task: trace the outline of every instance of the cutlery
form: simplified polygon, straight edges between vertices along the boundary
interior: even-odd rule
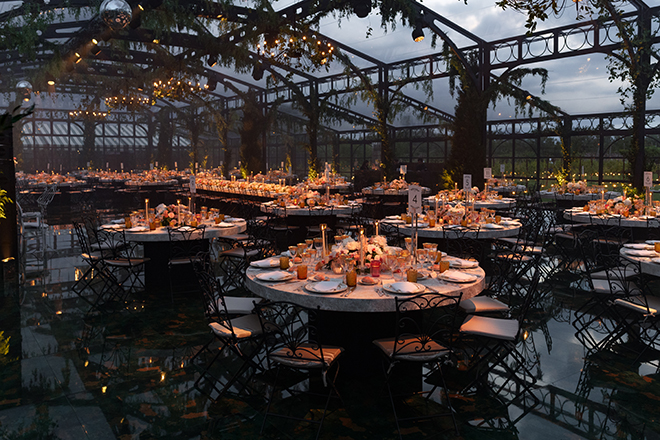
[[[354,291],[357,287],[358,286],[354,286],[350,288],[346,291],[346,292],[339,296],[342,297],[346,297]]]

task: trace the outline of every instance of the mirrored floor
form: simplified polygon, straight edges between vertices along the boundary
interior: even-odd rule
[[[201,294],[178,295],[172,304],[168,290],[137,293],[123,309],[104,314],[89,313],[89,304],[71,291],[73,285],[86,269],[71,224],[25,230],[24,284],[17,290],[5,282],[0,318],[0,439],[139,439],[152,438],[183,439],[240,439],[259,438],[264,410],[263,388],[256,381],[249,391],[231,392],[215,403],[201,386],[194,386],[207,357],[192,358],[210,338]],[[401,434],[404,439],[445,438],[484,439],[660,439],[660,391],[656,363],[650,353],[639,361],[621,354],[588,352],[576,336],[573,313],[587,300],[587,295],[555,280],[543,282],[541,287],[545,293],[532,310],[526,339],[519,347],[537,380],[534,392],[540,403],[528,411],[485,388],[468,395],[452,392],[460,436],[455,435],[449,418],[422,423],[402,424]],[[337,384],[343,401],[332,403],[320,436],[325,439],[396,439],[398,435],[382,375],[356,379],[339,377]],[[317,427],[302,423],[268,419],[263,438],[314,438]],[[228,354],[216,362],[219,377],[237,369],[237,360]],[[450,391],[460,388],[460,372],[456,365],[444,365]],[[292,404],[293,413],[304,413],[316,403],[303,401]]]

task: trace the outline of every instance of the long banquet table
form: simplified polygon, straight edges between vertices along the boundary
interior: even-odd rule
[[[514,221],[510,221],[505,224],[487,223],[477,225],[470,227],[465,227],[458,225],[442,225],[433,227],[429,227],[426,223],[420,225],[417,229],[417,234],[419,238],[440,239],[456,239],[460,238],[485,239],[493,239],[517,236],[521,227],[520,223]],[[411,224],[404,224],[400,220],[384,219],[381,223],[389,224],[398,228],[403,235],[411,236],[415,227]]]

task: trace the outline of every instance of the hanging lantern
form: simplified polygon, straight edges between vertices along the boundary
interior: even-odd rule
[[[16,91],[19,96],[21,96],[26,99],[29,100],[31,93],[32,95],[33,88],[30,82],[23,80],[22,80],[17,83],[16,87]]]
[[[132,10],[129,4],[124,0],[104,0],[100,7],[99,14],[108,27],[114,30],[118,30],[124,28],[131,22],[132,16]]]

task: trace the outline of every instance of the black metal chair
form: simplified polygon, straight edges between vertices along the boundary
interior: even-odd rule
[[[102,251],[92,251],[84,225],[78,222],[74,222],[74,227],[79,244],[81,247],[81,256],[83,260],[88,266],[84,273],[76,278],[77,280],[72,289],[78,296],[90,304],[94,310],[106,311],[105,305],[116,300],[123,300],[126,293],[115,276],[105,263],[105,259]],[[88,290],[92,292],[91,300],[86,293]]]
[[[212,356],[206,363],[194,385],[197,389],[216,401],[229,392],[240,393],[244,392],[255,393],[251,383],[254,373],[261,370],[259,355],[263,345],[262,330],[258,316],[252,312],[259,298],[237,297],[225,296],[212,271],[208,254],[203,253],[198,255],[193,265],[204,296],[205,312],[213,336],[194,356],[190,363],[195,364],[196,360],[208,354]],[[231,352],[235,357],[235,362],[225,359],[218,363],[219,358]],[[213,346],[217,342],[219,347]],[[234,371],[230,370],[233,365]]]
[[[265,345],[269,369],[275,369],[276,371],[262,425],[262,434],[268,417],[272,416],[298,420],[319,425],[316,438],[319,437],[331,398],[339,395],[334,383],[339,370],[338,360],[344,349],[340,347],[323,345],[317,338],[321,332],[321,323],[318,309],[308,309],[289,302],[274,302],[260,305],[256,308],[262,327],[262,332],[265,336]],[[323,397],[320,419],[297,417],[292,415],[270,412],[275,396],[288,394],[293,397],[303,394]],[[323,387],[328,388],[328,393],[315,392],[312,380],[321,378]],[[284,384],[279,380],[283,370],[294,373],[293,377]],[[297,385],[308,378],[310,379],[309,389],[303,391]],[[320,377],[311,375],[312,370],[320,372]],[[299,375],[302,370],[310,374]],[[311,411],[312,416],[317,411]],[[305,413],[310,412],[308,407]],[[281,392],[277,391],[280,386]]]
[[[539,295],[538,286],[540,274],[537,270],[528,286],[526,294],[520,307],[516,311],[518,316],[514,318],[500,318],[477,315],[468,315],[459,330],[464,347],[464,353],[468,358],[468,370],[474,373],[474,379],[464,387],[463,393],[468,393],[474,389],[478,391],[480,384],[492,383],[492,390],[495,394],[508,396],[508,403],[515,403],[526,408],[534,407],[538,403],[538,399],[531,390],[537,380],[528,367],[526,360],[517,347],[524,338],[524,323],[532,304]],[[489,381],[490,374],[493,374],[493,380]]]
[[[400,421],[412,421],[447,416],[451,417],[457,436],[458,429],[442,370],[442,362],[447,361],[453,353],[452,340],[456,326],[457,307],[461,299],[461,295],[446,295],[434,292],[421,294],[407,298],[396,297],[396,321],[394,337],[375,340],[374,344],[383,352],[387,359],[386,380],[389,395],[395,418],[397,429],[401,438]],[[426,376],[437,375],[440,379],[430,389],[412,393],[415,395],[425,395],[425,403],[428,405],[433,394],[438,386],[442,387],[446,409],[439,412],[433,412],[405,417],[400,417],[392,388],[395,384],[392,375],[393,367],[400,363],[428,364],[430,368]],[[404,396],[411,396],[407,392]]]
[[[209,243],[205,236],[205,225],[195,226],[182,226],[174,228],[168,228],[169,242],[168,276],[170,287],[170,291],[172,302],[174,299],[174,294],[175,290],[190,290],[191,286],[192,265],[200,252],[208,251]],[[183,282],[178,283],[175,287],[175,278],[182,278]]]

